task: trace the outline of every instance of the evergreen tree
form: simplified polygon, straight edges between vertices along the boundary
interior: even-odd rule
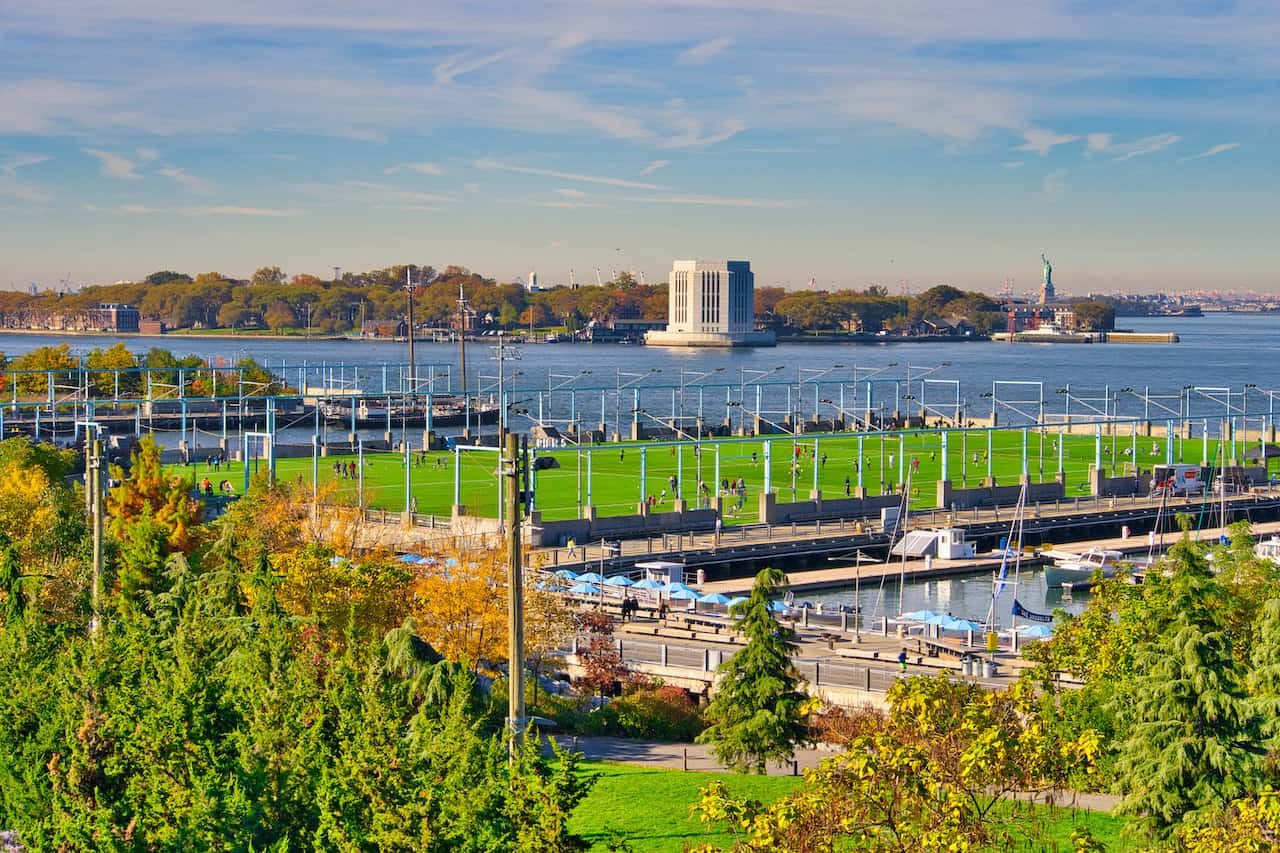
[[[1156,836],[1167,839],[1187,815],[1219,809],[1254,789],[1261,770],[1261,720],[1251,705],[1219,606],[1224,591],[1208,572],[1202,559],[1181,544],[1170,553],[1174,576],[1169,585],[1162,630],[1139,644],[1135,654],[1135,673],[1131,692],[1117,694],[1114,707],[1127,729],[1117,765],[1118,786],[1124,797],[1117,811],[1137,816]]]
[[[1252,652],[1252,668],[1248,677],[1249,686],[1255,698],[1255,709],[1262,719],[1268,746],[1273,749],[1280,747],[1280,598],[1274,598],[1266,602],[1257,627],[1257,635]]]
[[[705,715],[713,724],[699,736],[698,741],[711,744],[714,753],[721,762],[738,771],[764,773],[768,760],[788,760],[794,753],[794,746],[804,738],[806,731],[803,709],[804,697],[799,691],[800,677],[791,660],[796,647],[794,632],[779,623],[772,611],[773,600],[785,583],[785,576],[778,569],[766,568],[757,575],[749,599],[735,607],[735,629],[747,637],[747,643],[721,665],[718,690]]]

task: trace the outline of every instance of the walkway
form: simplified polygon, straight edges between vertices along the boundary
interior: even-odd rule
[[[693,743],[674,743],[606,737],[583,737],[567,735],[547,736],[561,745],[580,752],[587,760],[612,762],[669,769],[678,769],[696,772],[730,772],[712,755],[710,746]],[[833,747],[824,749],[800,748],[795,749],[794,763],[770,763],[766,774],[775,776],[794,775],[815,767],[823,760],[836,754],[837,750]],[[1070,791],[1056,791],[1051,796],[1057,806],[1074,806],[1095,811],[1112,811],[1119,801],[1115,795],[1085,793]],[[1045,801],[1047,796],[1038,796],[1036,800]]]

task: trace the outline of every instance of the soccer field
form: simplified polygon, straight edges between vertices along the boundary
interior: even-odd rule
[[[674,499],[682,497],[690,509],[705,504],[724,482],[745,484],[742,506],[733,487],[725,499],[726,523],[753,522],[766,479],[780,502],[807,500],[815,484],[826,498],[838,498],[862,485],[869,495],[882,495],[908,483],[913,509],[936,508],[936,484],[942,475],[943,438],[936,430],[862,435],[840,434],[770,437],[766,463],[765,439],[725,439],[700,442],[611,444],[537,451],[537,458],[554,460],[534,475],[535,508],[549,521],[577,517],[581,506],[593,504],[601,516],[633,514],[642,500],[653,497],[656,511],[671,510]],[[991,431],[989,456],[987,431],[951,432],[947,439],[948,476],[955,488],[976,487],[991,472],[1000,484],[1016,484],[1024,465],[1024,431],[1012,429]],[[1067,497],[1088,495],[1088,472],[1095,459],[1095,438],[1085,435],[1060,436],[1048,429],[1025,432],[1025,464],[1033,482],[1053,481],[1059,469],[1059,439]],[[448,516],[455,501],[455,453],[443,452],[415,453],[408,472],[409,490],[419,513]],[[466,451],[461,454],[458,496],[470,515],[496,517],[498,505],[497,459],[494,451]],[[389,452],[364,453],[364,499],[369,506],[395,512],[405,509],[406,474],[403,454]],[[1121,436],[1103,437],[1103,467],[1112,477],[1132,472],[1134,458],[1144,471],[1166,461],[1165,439]],[[334,468],[357,461],[354,453],[319,458],[318,479],[321,486],[336,481],[335,490],[352,504],[358,499],[359,477],[347,477]],[[277,459],[277,478],[311,489],[312,458]],[[225,478],[239,492],[244,470],[234,461],[213,473],[202,463],[174,468],[218,483]],[[1203,439],[1175,440],[1174,462],[1199,463],[1203,457]],[[1214,460],[1218,442],[1210,439],[1207,459]]]

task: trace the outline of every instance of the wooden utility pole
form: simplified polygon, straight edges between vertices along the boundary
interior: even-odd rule
[[[101,441],[95,428],[93,438],[86,441],[86,484],[92,521],[92,533],[93,551],[92,555],[91,620],[91,636],[96,638],[101,630],[101,581],[103,565],[102,470]]]
[[[505,493],[506,542],[509,571],[509,606],[508,610],[509,660],[508,696],[509,700],[508,723],[511,735],[510,747],[513,757],[519,746],[525,724],[524,684],[523,680],[524,668],[523,583],[521,559],[519,497],[521,484],[520,469],[519,437],[509,433],[506,438],[503,466]]]

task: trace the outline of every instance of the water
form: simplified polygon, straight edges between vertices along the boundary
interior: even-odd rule
[[[993,381],[1041,383],[1046,411],[1061,411],[1065,397],[1054,392],[1070,385],[1073,396],[1098,406],[1107,385],[1120,417],[1143,415],[1142,389],[1175,395],[1186,385],[1234,387],[1234,408],[1240,409],[1240,389],[1251,383],[1268,390],[1280,383],[1280,315],[1211,315],[1201,318],[1121,318],[1120,325],[1139,331],[1176,331],[1182,343],[1081,345],[973,343],[887,344],[785,344],[771,349],[683,350],[601,344],[537,344],[520,347],[519,360],[507,365],[509,401],[518,412],[511,425],[518,430],[534,422],[576,419],[583,426],[628,424],[633,416],[648,427],[677,415],[688,425],[700,413],[713,424],[728,415],[736,426],[745,411],[757,409],[753,380],[761,383],[761,413],[777,422],[789,411],[805,418],[817,408],[824,417],[833,417],[842,399],[847,413],[863,414],[869,387],[875,410],[916,410],[924,397],[934,415],[951,414],[958,396],[970,417],[990,414]],[[123,341],[135,353],[158,347],[230,363],[248,354],[276,369],[288,364],[287,381],[324,381],[314,366],[322,362],[338,365],[348,378],[359,368],[359,385],[368,394],[381,390],[385,364],[404,361],[406,344],[390,342],[222,338],[0,335],[0,349],[12,357],[40,346],[68,343],[77,354]],[[426,375],[430,365],[456,389],[460,376],[457,344],[417,342],[418,375]],[[471,342],[468,346],[468,388],[492,396],[498,368],[492,346]],[[1002,422],[1016,424],[1037,413],[1041,387],[1000,387]],[[1216,420],[1224,410],[1223,402],[1193,393],[1193,414]],[[1250,393],[1245,404],[1251,415],[1267,413],[1271,403],[1262,393]],[[878,368],[877,382],[853,384],[854,366],[860,379]],[[633,388],[615,389],[629,383],[643,385],[638,408]],[[842,364],[814,384],[815,373]],[[1073,412],[1087,412],[1087,403],[1073,403]],[[933,367],[927,378],[943,383],[922,383],[919,377]],[[304,363],[313,366],[305,375],[297,370]],[[1176,396],[1163,402],[1177,410]],[[388,370],[394,387],[397,367]]]
[[[908,579],[900,596],[897,576],[863,580],[860,595],[856,595],[853,582],[846,588],[796,594],[797,601],[809,601],[822,604],[825,611],[842,606],[860,605],[865,618],[870,619],[923,609],[946,613],[983,623],[992,601],[993,577],[989,571],[935,579]],[[1033,612],[1048,614],[1059,608],[1073,614],[1079,614],[1089,599],[1088,591],[1078,590],[1068,597],[1060,588],[1050,589],[1044,580],[1044,572],[1039,568],[1022,571],[1016,587],[1012,585],[1013,573],[1010,567],[1009,583],[1002,593],[996,607],[997,623],[1006,628],[1010,623],[1010,611],[1015,591],[1022,604]],[[849,567],[850,578],[854,577],[854,569]],[[1019,624],[1027,624],[1027,620],[1019,619]]]

